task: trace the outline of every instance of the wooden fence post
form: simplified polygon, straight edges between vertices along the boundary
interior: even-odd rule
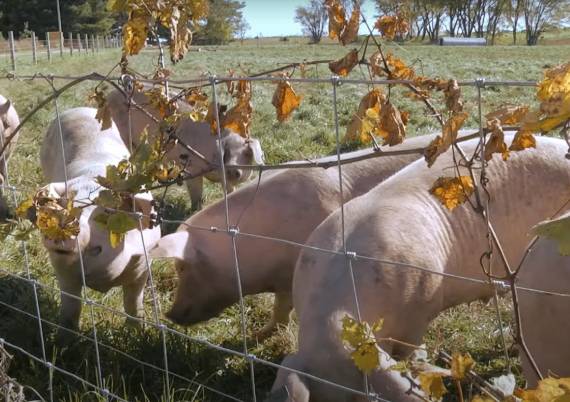
[[[95,37],[92,33],[91,38],[91,49],[93,55],[95,52]]]
[[[59,45],[60,57],[62,57],[63,59],[64,47],[64,35],[62,31],[60,31],[59,34]]]
[[[68,35],[68,39],[70,52],[70,56],[73,56],[73,34],[70,32]]]
[[[78,50],[78,54],[81,55],[82,46],[81,39],[81,35],[79,32],[77,35],[77,42]]]
[[[32,31],[31,35],[32,43],[32,58],[33,64],[37,64],[37,48],[36,37],[35,32]]]
[[[99,35],[96,35],[95,39],[96,51],[98,54],[99,52],[99,48],[100,46],[99,41],[100,43],[100,39]]]
[[[49,34],[50,33],[46,32],[46,41],[47,51],[48,61],[52,62],[51,61],[51,47]]]
[[[88,35],[86,34],[84,34],[85,46],[85,53],[88,54],[89,50],[89,42]]]
[[[16,71],[16,52],[14,38],[13,31],[9,31],[9,43],[11,60],[12,68],[13,71]]]

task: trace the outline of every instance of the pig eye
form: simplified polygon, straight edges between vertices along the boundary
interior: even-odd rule
[[[93,257],[99,255],[102,251],[102,247],[100,246],[96,246],[87,249],[86,252],[88,255]]]

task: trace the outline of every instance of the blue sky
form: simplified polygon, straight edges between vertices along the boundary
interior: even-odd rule
[[[273,36],[300,35],[302,32],[301,26],[294,21],[295,8],[308,4],[308,0],[245,0],[244,16],[251,27],[248,36],[253,37],[261,33],[264,37]],[[373,23],[375,12],[372,1],[365,1],[363,7],[363,12],[368,21]],[[361,26],[361,33],[364,32]]]

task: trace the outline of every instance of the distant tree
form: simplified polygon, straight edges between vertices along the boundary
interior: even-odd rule
[[[247,34],[247,33],[251,28],[250,24],[244,19],[246,18],[241,18],[238,22],[236,28],[235,33],[238,38],[239,38],[241,43],[243,44],[243,42]]]
[[[242,10],[245,6],[244,2],[233,0],[209,0],[209,11],[205,22],[197,31],[194,36],[194,43],[211,44],[224,44],[232,40],[237,33],[240,26],[243,22],[243,15]]]
[[[554,26],[563,21],[567,18],[568,6],[568,0],[523,0],[523,10],[526,32],[526,41],[528,46],[536,45],[542,33],[547,26]]]
[[[303,28],[303,33],[311,37],[311,43],[319,43],[324,33],[328,18],[327,12],[321,0],[310,0],[308,6],[300,6],[295,9],[295,21],[301,24]]]
[[[42,36],[45,31],[58,31],[57,13],[55,0],[0,0],[2,11],[0,18],[0,25],[3,31],[14,30],[16,37],[27,30],[34,31]],[[63,32],[79,32],[103,34],[107,33],[116,18],[105,10],[106,0],[60,0],[62,26]]]

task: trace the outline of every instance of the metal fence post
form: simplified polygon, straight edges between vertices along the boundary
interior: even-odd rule
[[[51,46],[50,41],[49,32],[46,32],[46,41],[47,51],[48,61],[52,62],[51,61]]]
[[[33,64],[37,64],[37,49],[36,36],[35,32],[32,31],[31,35],[32,45],[32,58]]]
[[[73,34],[70,32],[68,35],[68,39],[70,52],[70,56],[73,56]]]
[[[16,72],[16,52],[14,38],[13,31],[9,31],[9,43],[11,60],[12,70]]]

